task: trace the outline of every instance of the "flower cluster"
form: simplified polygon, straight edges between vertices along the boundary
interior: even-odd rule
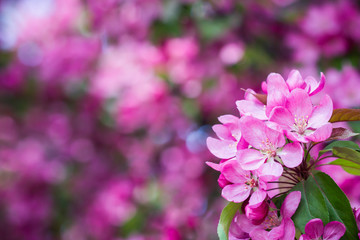
[[[240,113],[240,118],[230,115],[220,116],[219,120],[222,124],[214,125],[213,129],[218,138],[209,137],[206,142],[211,153],[222,160],[219,164],[208,162],[211,167],[220,172],[219,183],[222,189],[222,195],[226,200],[236,203],[242,203],[242,215],[236,216],[234,224],[241,228],[229,233],[232,239],[285,239],[295,239],[295,226],[291,218],[294,214],[300,202],[302,193],[291,189],[297,184],[307,180],[321,158],[311,158],[310,151],[315,145],[341,137],[343,133],[338,134],[339,129],[334,127],[330,120],[333,114],[333,106],[332,99],[322,91],[325,85],[325,76],[321,73],[320,82],[309,76],[304,79],[297,70],[292,70],[286,80],[280,75],[272,72],[261,86],[265,94],[258,94],[250,89],[246,90],[245,99],[237,101],[236,105]],[[305,228],[305,232],[300,239],[318,239],[324,233],[324,239],[338,239],[345,234],[345,227],[343,223],[336,221],[330,222],[323,231],[322,219],[310,221]],[[274,202],[282,195],[287,195],[282,205],[279,219]],[[232,232],[239,236],[247,236],[248,238],[235,237]]]

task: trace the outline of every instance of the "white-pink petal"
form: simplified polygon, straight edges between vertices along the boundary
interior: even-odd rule
[[[303,149],[300,144],[301,143],[295,142],[285,145],[282,151],[281,151],[276,154],[281,157],[281,159],[286,167],[291,168],[297,167],[302,161],[303,155],[304,154]]]
[[[322,126],[328,122],[332,115],[333,111],[333,104],[331,99],[328,95],[324,95],[320,102],[320,104],[314,108],[310,118],[309,117],[308,123],[308,127],[314,128],[318,128]]]
[[[283,217],[284,218],[291,218],[296,211],[300,202],[301,198],[301,192],[299,191],[295,191],[288,194],[283,203],[281,209],[281,214]]]
[[[207,144],[207,146],[211,153],[215,156],[222,159],[228,159],[232,158],[236,156],[236,147],[237,143],[235,141],[225,140],[221,140],[210,137],[208,137],[206,142]]]
[[[249,200],[249,206],[253,207],[257,207],[261,205],[262,201],[263,202],[267,195],[266,191],[262,190],[258,188],[255,192],[253,192]]]
[[[230,184],[232,185],[227,185],[223,188],[222,193],[222,195],[226,200],[239,203],[245,201],[249,196],[252,188],[247,185],[243,184]]]
[[[300,120],[302,120],[298,118],[306,117],[310,117],[313,107],[312,108],[312,103],[310,97],[306,91],[302,89],[294,89],[290,94],[287,100],[286,107],[291,113],[294,117]]]
[[[306,139],[313,142],[320,142],[324,141],[330,137],[332,132],[332,124],[330,123],[328,123],[317,129],[312,133],[310,135],[306,136]]]
[[[240,164],[241,168],[245,170],[254,170],[258,169],[261,165],[263,165],[267,157],[263,154],[258,151],[259,150],[251,149],[242,149],[244,150],[239,150],[236,156],[236,158]]]
[[[293,126],[294,122],[294,118],[290,112],[290,111],[283,107],[275,107],[271,113],[269,117],[269,120],[276,123],[280,125],[284,128],[286,129],[290,129]]]

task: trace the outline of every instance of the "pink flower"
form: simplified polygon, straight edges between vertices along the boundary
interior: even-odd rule
[[[232,115],[224,115],[219,117],[219,121],[223,124],[218,124],[213,126],[214,131],[220,139],[217,139],[210,137],[207,140],[207,144],[208,148],[212,154],[219,158],[224,159],[230,159],[235,157],[238,149],[241,149],[245,147],[241,141],[241,134],[239,125],[240,123],[240,119]]]
[[[337,221],[333,221],[327,224],[324,229],[322,220],[317,218],[318,219],[313,219],[308,222],[305,227],[305,234],[301,235],[300,239],[298,240],[316,240],[321,238],[319,237],[323,237],[320,239],[327,240],[339,240],[345,233],[346,229],[343,223]]]
[[[276,214],[270,215],[268,219],[263,223],[261,227],[256,228],[251,231],[250,234],[251,239],[256,240],[261,240],[265,239],[272,240],[287,240],[295,238],[295,227],[293,222],[291,218],[297,209],[301,199],[301,192],[295,191],[288,194],[283,203],[280,211],[281,215],[279,219]],[[267,231],[263,228],[272,229],[269,231]]]
[[[265,113],[266,106],[257,99],[254,94],[257,94],[251,89],[247,89],[245,94],[244,96],[245,100],[240,100],[235,102],[239,111],[242,116],[252,116],[258,119],[263,120],[267,120],[268,118]]]
[[[303,151],[300,144],[296,142],[285,145],[285,138],[282,133],[269,127],[263,122],[252,117],[243,117],[240,122],[241,131],[245,140],[256,149],[243,149],[238,151],[237,159],[244,170],[254,170],[262,167],[262,171],[268,175],[279,177],[282,173],[283,170],[281,164],[275,161],[283,162],[286,167],[296,167],[301,163],[303,155]]]
[[[269,203],[268,205],[267,201],[263,201],[260,206],[256,207],[254,207],[247,205],[245,207],[245,214],[248,219],[253,223],[251,224],[257,225],[261,224],[264,221],[268,214],[269,210]]]
[[[298,141],[306,143],[310,141],[317,142],[323,141],[330,137],[332,130],[332,125],[328,122],[332,114],[333,107],[331,98],[327,95],[323,97],[318,106],[313,107],[310,97],[306,91],[301,89],[294,89],[285,100],[285,106],[279,106],[272,109],[269,120],[277,123],[283,127],[288,138],[294,141]]]
[[[229,201],[236,202],[242,202],[246,200],[250,196],[249,202],[249,206],[257,207],[263,202],[267,195],[266,190],[266,183],[262,180],[261,175],[256,172],[252,172],[244,170],[240,167],[239,163],[235,160],[228,160],[222,169],[222,173],[227,180],[232,183],[224,187],[222,191],[222,196]]]

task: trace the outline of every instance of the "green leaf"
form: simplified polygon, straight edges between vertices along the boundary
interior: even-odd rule
[[[360,164],[360,153],[355,150],[351,149],[352,148],[342,147],[334,147],[333,150],[333,155],[339,158],[343,159],[348,160],[355,163]]]
[[[333,165],[337,165],[340,166],[347,172],[354,175],[360,176],[360,164],[355,163],[351,161],[343,159],[337,159],[327,164]]]
[[[334,147],[345,147],[357,150],[360,150],[360,149],[359,145],[355,143],[352,141],[335,141],[331,143],[324,148],[324,150],[330,150]]]
[[[333,122],[350,121],[360,121],[360,109],[334,109],[330,120],[329,121],[329,122]]]
[[[325,199],[328,210],[329,216],[329,221],[338,221],[343,223],[346,227],[346,231],[342,239],[351,240],[358,240],[358,231],[355,219],[349,201],[346,196],[343,192],[333,180],[330,176],[322,172],[318,172],[313,176],[309,177],[307,181],[314,182],[321,191]]]
[[[217,232],[220,240],[228,240],[228,235],[230,226],[233,219],[236,213],[241,207],[242,203],[236,203],[230,202],[222,211],[217,229]]]
[[[325,200],[319,188],[315,183],[314,179],[309,177],[306,181],[303,181],[297,184],[291,191],[301,191],[301,201],[297,210],[292,218],[296,227],[300,229],[304,234],[304,229],[306,224],[312,219],[316,218],[320,218],[325,224],[329,222],[329,215]]]
[[[319,151],[318,157],[319,157],[328,152],[332,151],[333,147],[345,147],[357,150],[360,150],[360,146],[355,143],[351,141],[334,141],[326,146],[323,150]]]

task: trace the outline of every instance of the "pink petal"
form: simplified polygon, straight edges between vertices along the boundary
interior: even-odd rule
[[[254,229],[254,230],[250,232],[250,236],[252,240],[267,240],[269,239],[268,235],[269,237],[269,232],[268,232],[265,230],[261,228],[258,228]]]
[[[257,169],[262,165],[263,165],[266,159],[266,156],[261,153],[257,150],[253,149],[242,149],[244,150],[239,150],[236,156],[236,158],[244,170],[253,170]]]
[[[306,235],[306,234],[304,234],[300,236],[299,240],[313,240]]]
[[[258,149],[262,149],[263,148],[263,144],[266,140],[265,132],[265,128],[266,126],[262,121],[255,118],[253,117],[247,116],[240,119],[240,128],[242,133],[242,137],[252,146]]]
[[[310,116],[312,112],[312,105],[310,97],[306,91],[302,89],[294,89],[290,94],[287,102],[286,107],[291,113],[295,118],[304,117],[310,117]]]
[[[213,130],[219,138],[223,140],[227,140],[236,141],[236,140],[232,135],[228,128],[221,124],[217,124],[212,127]]]
[[[250,194],[252,188],[244,184],[231,184],[233,185],[228,185],[224,187],[222,191],[222,195],[226,200],[239,203],[240,202],[242,202],[246,200]]]
[[[284,240],[295,239],[295,236],[296,232],[294,224],[290,217],[286,219],[283,219],[284,223],[284,235],[279,239]]]
[[[229,181],[233,183],[243,183],[249,179],[250,177],[250,172],[242,169],[239,164],[236,160],[230,160],[226,162],[225,162],[223,166],[221,171],[225,178]]]
[[[267,195],[266,191],[265,191],[258,189],[251,195],[251,196],[249,200],[249,206],[253,207],[257,207],[261,205],[262,201],[263,202]]]
[[[274,161],[270,161],[262,165],[257,172],[258,172],[259,178],[260,176],[262,180],[267,182],[268,181],[273,181],[277,179],[281,176],[283,172],[283,168],[282,165]]]
[[[330,137],[332,132],[332,124],[330,123],[328,123],[317,129],[312,133],[310,135],[306,136],[306,139],[311,141],[314,142],[320,142],[324,141]]]
[[[298,70],[292,70],[289,74],[288,78],[286,82],[288,86],[290,91],[291,91],[296,88],[304,88],[306,84],[303,79],[301,75]]]
[[[273,228],[269,233],[269,238],[267,239],[283,239],[283,237],[286,231],[285,226],[285,222],[286,221],[282,220],[280,225],[276,227]]]
[[[281,158],[281,159],[286,167],[291,168],[293,168],[297,166],[302,162],[303,154],[304,154],[303,149],[300,144],[301,143],[295,142],[285,145],[285,146],[282,150],[282,151],[277,153]]]
[[[328,95],[324,95],[322,99],[321,100],[319,105],[315,107],[308,121],[308,127],[317,128],[327,123],[331,117],[333,112],[333,104],[331,99]]]
[[[265,114],[265,105],[251,101],[243,100],[239,100],[241,101],[236,101],[236,104],[241,116],[252,116],[258,119],[263,120],[267,120],[267,116]]]
[[[291,218],[292,216],[296,211],[300,202],[301,198],[301,192],[299,191],[295,191],[288,194],[283,203],[281,209],[281,214],[283,217],[284,218]]]
[[[318,219],[313,219],[308,222],[305,227],[305,231],[306,235],[312,239],[316,239],[322,236],[324,229],[322,220],[317,218]]]
[[[278,148],[284,146],[285,142],[285,138],[282,132],[283,131],[278,131],[269,127],[265,124],[265,134],[267,139],[269,139],[270,143],[272,143],[275,148]]]
[[[279,106],[285,106],[286,102],[286,98],[289,94],[289,90],[287,85],[281,75],[274,73],[272,73],[268,76],[267,81],[267,89],[268,93],[267,100],[267,104],[266,115],[269,116],[273,108]]]
[[[237,217],[236,222],[239,226],[241,230],[247,233],[251,232],[253,229],[257,228],[257,226],[252,224],[250,220],[244,215],[246,214],[242,214]]]
[[[290,112],[286,108],[282,107],[275,107],[271,113],[269,117],[269,120],[276,123],[280,125],[286,129],[288,129],[292,127],[294,123],[294,118]]]
[[[320,81],[316,86],[314,83],[310,90],[310,96],[312,96],[316,94],[322,90],[324,88],[326,79],[325,78],[324,74],[322,72],[321,75]]]
[[[299,133],[290,131],[288,131],[290,130],[286,131],[285,135],[291,140],[297,142],[301,142],[306,143],[310,141],[307,139],[305,135],[300,135]]]
[[[239,119],[238,117],[228,114],[229,115],[223,115],[219,117],[218,118],[219,121],[224,124],[230,124],[228,123],[236,124]]]
[[[206,142],[207,144],[207,146],[211,153],[215,156],[222,159],[228,159],[232,158],[236,156],[236,143],[235,141],[225,140],[221,140],[210,137],[208,137]]]
[[[346,228],[343,223],[336,221],[332,221],[325,226],[324,230],[323,239],[326,240],[338,240],[345,234]]]

